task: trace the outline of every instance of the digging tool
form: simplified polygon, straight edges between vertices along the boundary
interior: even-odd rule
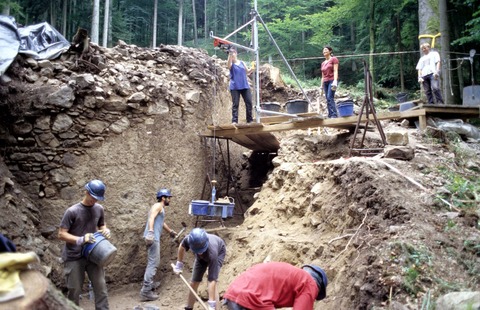
[[[180,241],[178,241],[181,236],[182,236],[185,231],[187,227],[186,223],[185,222],[181,222],[181,223],[183,227],[177,235],[173,238],[173,242],[179,243],[178,242]]]
[[[205,310],[209,310],[209,309],[195,291],[190,285],[186,279],[185,279],[181,273],[178,274],[178,275],[187,286],[192,293]],[[171,266],[174,270],[175,266],[172,262]]]

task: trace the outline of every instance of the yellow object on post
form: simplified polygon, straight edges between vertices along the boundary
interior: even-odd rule
[[[256,66],[256,62],[254,61],[252,61],[251,64],[251,70],[255,70]]]

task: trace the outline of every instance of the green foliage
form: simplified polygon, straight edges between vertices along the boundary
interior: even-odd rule
[[[469,209],[473,209],[477,208],[480,203],[480,179],[476,176],[468,176],[457,173],[445,168],[446,167],[440,167],[439,170],[447,180],[447,184],[446,187],[450,193],[450,197],[447,197],[444,193],[443,198],[451,202],[455,207],[460,208]]]

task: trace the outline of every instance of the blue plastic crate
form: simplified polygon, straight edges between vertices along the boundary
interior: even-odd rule
[[[209,207],[209,201],[203,200],[193,200],[190,205],[189,212],[190,214],[195,215],[204,215],[202,216],[208,215]]]
[[[210,204],[208,207],[208,216],[215,216],[225,218],[230,217],[234,216],[233,215],[234,204]]]

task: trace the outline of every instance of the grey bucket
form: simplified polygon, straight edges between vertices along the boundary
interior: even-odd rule
[[[396,98],[398,102],[398,103],[402,103],[407,102],[408,98],[408,93],[405,93],[401,92],[403,93],[398,93],[396,96]]]
[[[107,266],[115,257],[117,252],[117,248],[110,243],[100,232],[96,232],[94,235],[96,242],[89,244],[91,243],[85,245],[82,251],[83,256],[91,262],[100,266]]]
[[[281,107],[279,103],[273,102],[264,102],[266,103],[261,103],[260,106],[262,110],[277,112],[279,112]],[[269,116],[274,115],[267,112],[260,112],[260,116],[264,117],[265,116]]]
[[[288,114],[292,114],[307,113],[308,111],[308,101],[306,100],[290,100],[285,104],[286,108]]]

